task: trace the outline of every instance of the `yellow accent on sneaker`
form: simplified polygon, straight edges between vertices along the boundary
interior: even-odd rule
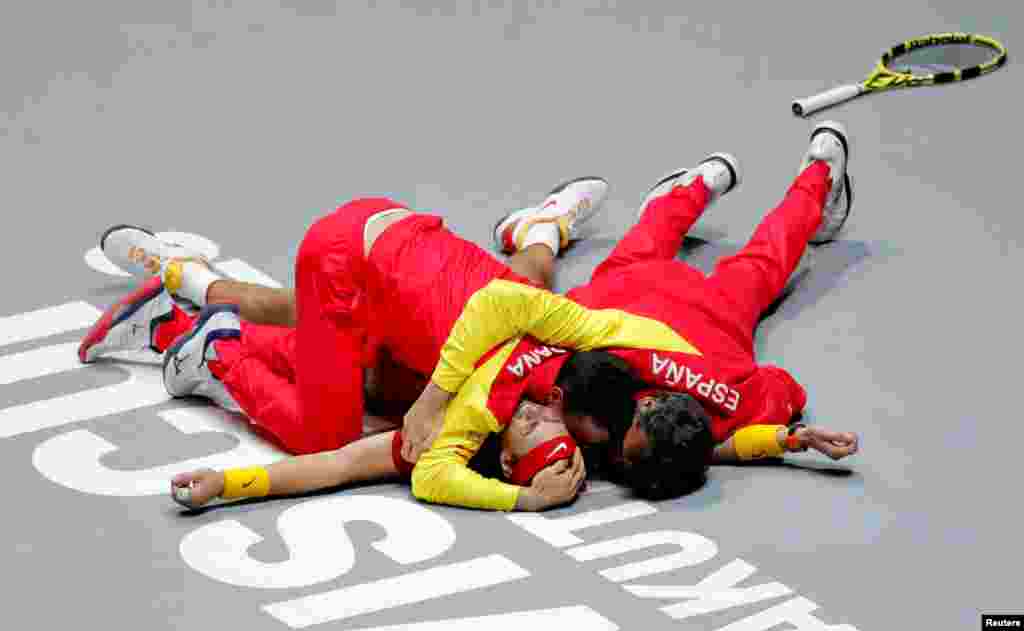
[[[526,236],[529,231],[534,225],[548,223],[555,223],[559,231],[559,251],[568,246],[571,240],[570,235],[571,226],[575,221],[581,211],[589,209],[592,202],[586,196],[564,214],[557,217],[524,218],[509,227],[514,229],[516,249],[518,251],[523,249]]]
[[[567,247],[570,241],[570,224],[575,219],[576,213],[575,209],[571,212],[571,216],[569,215],[558,218],[557,222],[560,238],[560,249]]]
[[[515,238],[515,252],[521,251],[530,245],[526,241],[534,227],[547,224],[554,224],[559,230],[559,243],[549,243],[546,241],[540,241],[553,249],[558,249],[553,253],[557,254],[568,242],[564,240],[558,218],[534,218],[532,219],[522,219],[516,222],[514,230]]]
[[[564,215],[558,218],[558,223],[561,239],[560,248],[565,248],[570,243],[570,230],[571,226],[576,220],[581,211],[585,211],[590,209],[592,203],[590,197],[584,197]]]
[[[174,294],[180,290],[183,282],[184,275],[183,264],[183,260],[172,260],[166,266],[163,272],[163,279],[164,285],[168,292]]]

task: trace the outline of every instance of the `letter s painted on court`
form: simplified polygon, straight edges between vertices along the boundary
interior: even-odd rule
[[[236,520],[225,520],[206,525],[186,535],[180,546],[180,553],[187,564],[197,571],[218,581],[244,587],[277,589],[309,586],[336,578],[348,572],[355,564],[354,545],[342,526],[347,522],[368,521],[383,527],[387,536],[370,545],[398,563],[409,564],[431,559],[445,553],[456,541],[455,531],[448,521],[436,513],[411,501],[371,495],[337,496],[303,502],[284,511],[278,519],[277,528],[290,557],[282,562],[263,562],[250,557],[247,549],[263,540],[261,536]]]

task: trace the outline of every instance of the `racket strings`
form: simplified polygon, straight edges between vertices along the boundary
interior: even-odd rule
[[[986,36],[963,33],[941,33],[913,39],[900,43],[883,53],[881,59],[863,82],[846,84],[792,102],[791,109],[797,116],[807,116],[815,112],[855,98],[867,92],[875,92],[893,88],[940,84],[971,79],[993,71],[1004,65],[1007,59],[1006,49],[999,41]]]
[[[865,89],[873,90],[949,82],[973,78],[994,70],[1006,62],[1006,50],[1000,42],[988,37],[963,33],[944,33],[908,40],[883,53],[882,58],[872,75],[865,82]]]

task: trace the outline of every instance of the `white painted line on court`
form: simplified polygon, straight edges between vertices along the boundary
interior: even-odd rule
[[[78,301],[0,318],[0,347],[42,337],[53,335],[91,326],[98,319],[102,312],[92,305],[82,301]]]

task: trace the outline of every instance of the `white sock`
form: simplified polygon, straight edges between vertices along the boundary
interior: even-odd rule
[[[558,254],[561,240],[558,226],[555,222],[536,223],[531,225],[527,228],[527,221],[521,221],[514,231],[513,236],[514,240],[517,240],[522,230],[527,229],[521,249],[525,250],[528,247],[535,244],[542,244],[548,247],[552,251],[554,255]]]
[[[224,279],[204,265],[193,261],[185,261],[172,259],[165,264],[161,273],[166,287],[171,293],[186,299],[200,307],[207,305],[207,292],[211,283]]]

